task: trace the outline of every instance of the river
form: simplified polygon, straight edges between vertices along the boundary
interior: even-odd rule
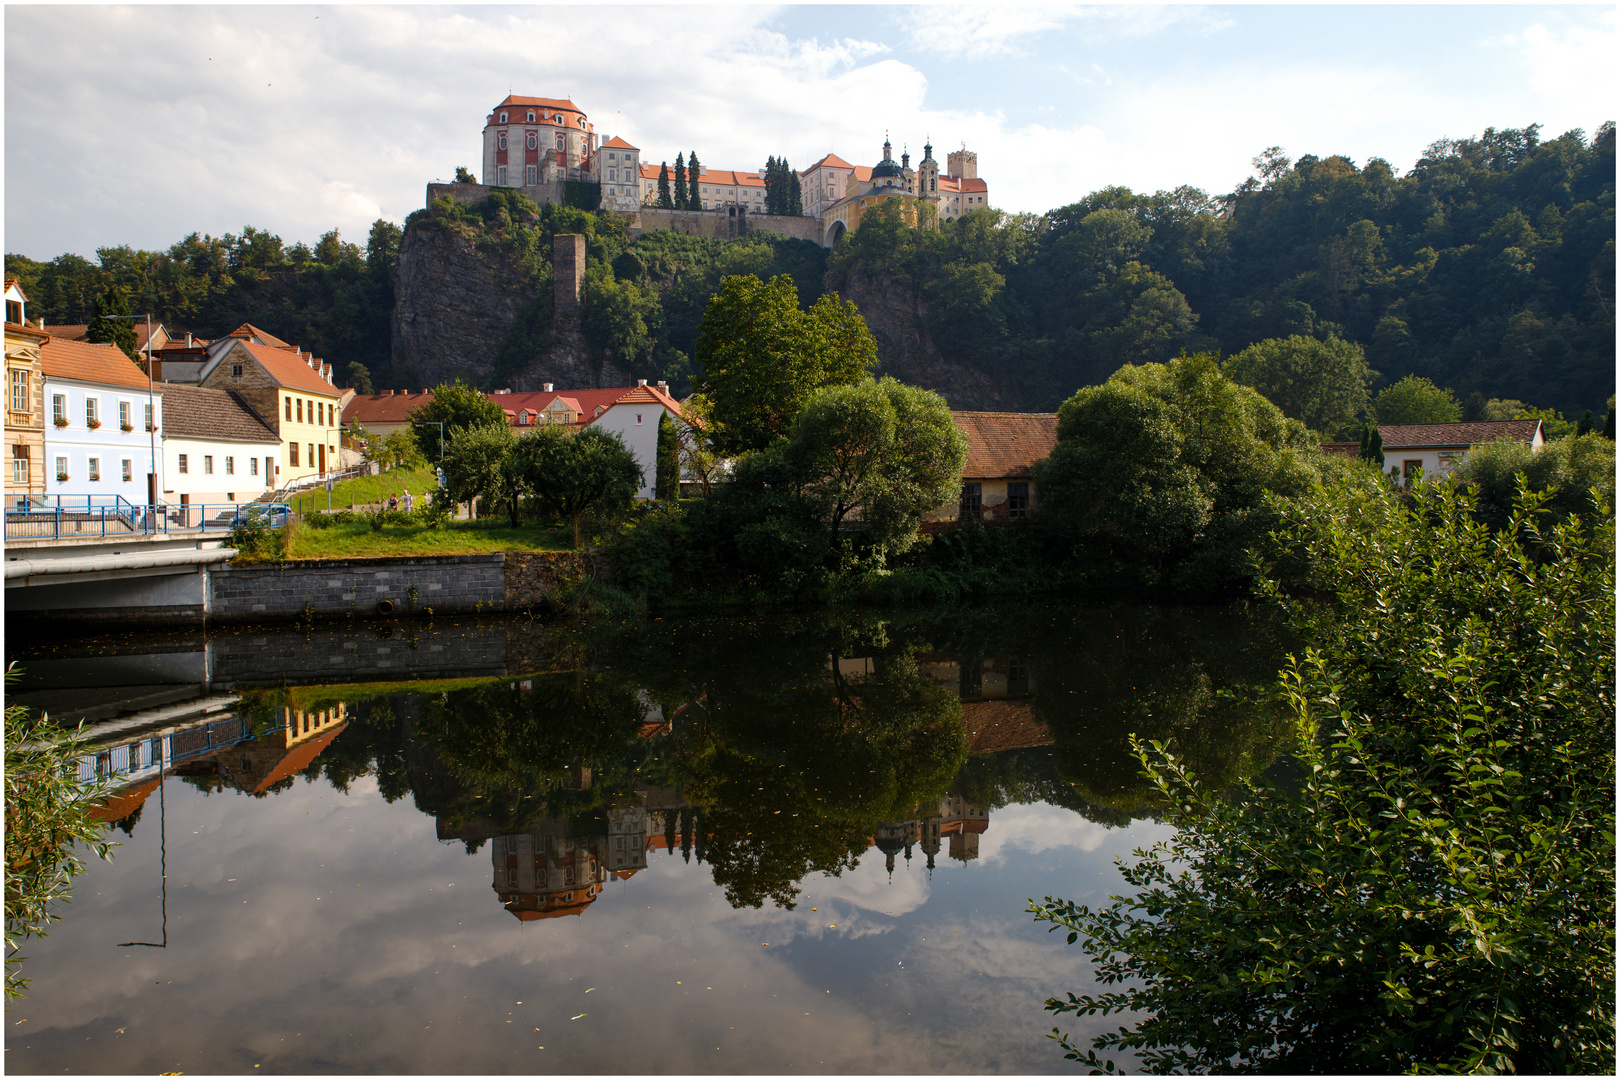
[[[1126,744],[1129,734],[1174,739],[1199,772],[1218,777],[1266,767],[1275,755],[1275,728],[1247,697],[1275,675],[1284,645],[1277,622],[1252,607],[1008,605],[935,612],[788,613],[756,618],[670,618],[578,631],[513,619],[136,635],[6,643],[26,674],[10,699],[87,722],[100,751],[82,764],[113,779],[114,857],[89,866],[49,937],[25,944],[29,994],[7,1008],[6,1068],[13,1073],[1046,1073],[1072,1070],[1053,1041],[1045,997],[1091,986],[1087,957],[1029,917],[1028,899],[1053,895],[1095,904],[1123,887],[1114,860],[1168,836]],[[1065,1019],[1071,1036],[1121,1020]]]

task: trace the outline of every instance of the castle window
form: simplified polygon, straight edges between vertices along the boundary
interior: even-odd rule
[[[499,122],[504,124],[508,122],[508,114],[504,112],[499,114]]]
[[[556,136],[556,147],[558,151],[563,151],[565,148],[565,135],[559,132]]]
[[[536,134],[530,131],[527,136],[527,148],[532,150],[537,149],[538,143],[538,138]]]
[[[527,122],[535,122],[535,114],[532,110],[527,113]]]
[[[498,149],[505,150],[508,148],[506,135],[503,133],[498,136]]]

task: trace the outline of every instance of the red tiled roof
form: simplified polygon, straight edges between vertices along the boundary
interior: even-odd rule
[[[965,192],[987,192],[987,184],[985,180],[977,178],[968,178],[959,180],[961,190]]]
[[[968,457],[962,475],[969,479],[1028,478],[1034,462],[1049,456],[1056,442],[1057,413],[1019,413],[952,410],[952,416],[958,427],[967,434],[969,441]]]
[[[257,343],[281,349],[292,350],[294,346],[271,334],[249,323],[245,323],[229,333],[227,337],[244,339],[252,343]]]
[[[430,404],[435,396],[431,393],[399,393],[386,394],[356,395],[344,411],[345,418],[353,420],[363,426],[369,423],[403,423],[407,421],[409,413]]]
[[[55,338],[73,341],[82,341],[88,333],[88,324],[56,324],[48,327],[42,327]]]
[[[615,136],[600,145],[602,149],[623,149],[638,150],[640,149],[627,142],[618,136]]]
[[[111,823],[119,821],[127,817],[142,805],[148,796],[158,788],[161,779],[155,778],[142,784],[125,789],[107,797],[105,801],[95,806],[91,811],[92,820],[104,823]]]
[[[633,387],[614,400],[613,404],[656,404],[664,407],[679,416],[681,412],[681,405],[668,394],[654,386]]]
[[[1384,450],[1431,448],[1462,448],[1507,438],[1531,444],[1540,425],[1541,420],[1510,420],[1431,424],[1403,425],[1378,425]]]
[[[848,169],[854,167],[835,154],[829,153],[799,173],[804,175],[817,168],[823,166]]]
[[[237,392],[184,384],[163,384],[163,430],[169,436],[241,442],[279,442],[279,434]]]
[[[1029,701],[1007,700],[990,700],[962,703],[962,721],[968,735],[970,754],[990,753],[1004,750],[1051,745],[1055,739],[1050,730],[1036,719]]]
[[[240,339],[242,347],[250,353],[281,386],[293,389],[333,396],[339,396],[339,390],[316,373],[306,362],[290,351],[291,347],[277,347],[256,344]]]
[[[94,344],[53,337],[41,346],[41,369],[47,377],[147,389],[148,376],[116,346],[109,344]]]
[[[33,337],[42,342],[50,341],[53,337],[50,333],[37,327],[24,324],[8,322],[4,322],[4,329],[6,333],[16,334]]]
[[[532,106],[545,108],[557,111],[572,112],[583,116],[583,113],[571,100],[510,95],[495,108],[506,107],[525,107]]]
[[[728,170],[721,170],[704,167],[698,179],[699,184],[712,184],[723,186],[764,187],[764,180],[757,173]],[[663,166],[643,164],[638,167],[642,179],[657,180]]]

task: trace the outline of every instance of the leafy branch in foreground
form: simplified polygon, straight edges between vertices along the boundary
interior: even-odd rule
[[[93,817],[94,804],[106,787],[101,779],[80,780],[77,759],[90,751],[80,731],[67,731],[51,722],[45,714],[9,703],[5,709],[5,996],[22,997],[29,982],[19,973],[21,943],[28,937],[48,937],[47,927],[59,917],[51,905],[69,900],[72,880],[85,869],[76,847],[81,844],[103,860],[115,845],[104,839],[105,826]],[[7,670],[7,682],[15,681],[15,666]]]
[[[1301,778],[1290,790],[1261,781],[1210,792],[1163,743],[1135,746],[1180,832],[1121,868],[1133,892],[1097,910],[1050,898],[1030,909],[1093,956],[1099,982],[1124,989],[1048,1000],[1053,1013],[1133,1014],[1135,1026],[1095,1035],[1084,1051],[1053,1029],[1070,1058],[1112,1072],[1112,1050],[1154,1071],[1603,1073],[1615,1068],[1614,661],[1614,529],[1612,511],[1594,525],[1570,518],[1544,529],[1548,496],[1520,488],[1510,528],[1494,531],[1473,519],[1469,497],[1441,485],[1424,485],[1412,505],[1369,527],[1349,527],[1343,514],[1292,511],[1282,544],[1326,546],[1338,602],[1294,609],[1311,648],[1283,671],[1281,691],[1296,724]]]

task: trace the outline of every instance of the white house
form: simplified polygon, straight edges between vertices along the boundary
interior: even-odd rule
[[[120,496],[134,505],[150,504],[163,487],[161,473],[153,479],[154,445],[163,424],[161,384],[151,388],[147,376],[115,345],[89,343],[52,337],[40,347],[47,411],[45,430],[45,491],[51,495]]]
[[[1430,480],[1442,480],[1465,460],[1472,447],[1506,438],[1525,443],[1539,453],[1545,442],[1540,420],[1510,420],[1400,425],[1379,424],[1386,469],[1394,469],[1408,487],[1418,476]],[[1323,445],[1324,452],[1354,457],[1359,453],[1359,443],[1332,443]]]
[[[667,413],[676,421],[681,417],[681,406],[661,388],[647,385],[646,380],[638,380],[638,385],[627,390],[610,404],[596,411],[589,424],[617,434],[631,451],[642,470],[642,483],[637,492],[637,498],[651,499],[655,493],[657,437],[661,417]]]
[[[164,501],[181,504],[250,502],[277,486],[276,468],[282,446],[280,434],[237,392],[207,387],[172,385],[165,388],[165,420],[162,445],[165,478]]]

